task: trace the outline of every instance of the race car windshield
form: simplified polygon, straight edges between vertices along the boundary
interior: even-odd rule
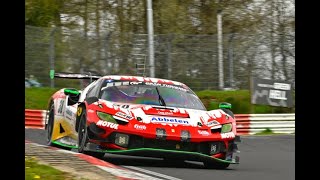
[[[102,86],[100,96],[100,98],[109,101],[122,103],[139,104],[143,104],[152,105],[173,107],[184,108],[196,109],[201,110],[205,110],[205,108],[201,101],[193,92],[186,89],[178,86],[154,85],[147,85],[143,83],[134,83],[130,84],[124,83],[107,83],[106,85]]]

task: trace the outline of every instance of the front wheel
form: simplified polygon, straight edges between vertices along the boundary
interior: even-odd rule
[[[80,118],[78,130],[78,152],[81,153],[96,157],[97,158],[102,158],[104,155],[104,153],[98,152],[94,152],[85,150],[85,148],[89,140],[88,135],[88,130],[86,126],[86,114],[87,113],[83,112]]]

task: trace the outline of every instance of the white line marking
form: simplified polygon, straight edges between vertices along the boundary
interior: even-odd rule
[[[81,154],[79,153],[67,150],[59,149],[60,150],[55,150],[57,151],[66,153],[75,154]]]
[[[181,179],[170,176],[162,174],[155,172],[140,168],[133,166],[123,166],[123,167],[139,171],[152,175],[167,179],[172,180],[183,180]]]
[[[113,168],[103,166],[95,165],[98,167],[105,171],[106,171],[118,177],[126,178],[130,179],[141,180],[162,180],[164,179],[160,179],[150,176],[140,173],[129,170],[125,170],[121,169]]]

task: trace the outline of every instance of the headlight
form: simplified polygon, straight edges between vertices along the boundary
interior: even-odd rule
[[[190,141],[191,136],[189,131],[185,130],[182,130],[181,133],[181,141]]]
[[[158,139],[165,140],[166,138],[166,133],[165,129],[161,128],[156,128],[156,139]]]
[[[232,129],[232,124],[230,123],[226,124],[223,124],[221,129],[221,133],[226,133],[231,131]]]
[[[112,115],[105,113],[97,111],[97,116],[102,120],[110,122],[116,124],[118,124],[116,120],[114,119]]]

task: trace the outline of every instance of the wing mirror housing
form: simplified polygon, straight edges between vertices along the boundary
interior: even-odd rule
[[[72,88],[65,88],[64,90],[64,94],[68,96],[68,105],[73,105],[77,103],[79,99],[81,93],[76,89]]]
[[[219,108],[222,109],[227,109],[231,110],[232,106],[230,103],[225,102],[221,102],[220,104],[219,102]]]

